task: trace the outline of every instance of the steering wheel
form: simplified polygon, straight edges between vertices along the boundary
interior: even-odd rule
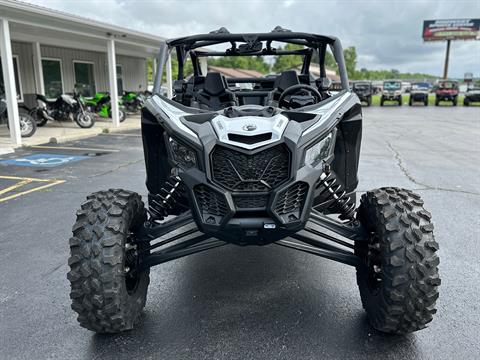
[[[322,97],[318,90],[314,87],[310,85],[304,84],[297,84],[291,86],[284,90],[280,96],[278,101],[279,107],[283,107],[292,108],[292,104],[291,100],[294,95],[312,95],[315,99],[315,103],[321,102]]]

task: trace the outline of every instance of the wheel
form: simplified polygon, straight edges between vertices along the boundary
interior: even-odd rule
[[[398,100],[398,106],[402,106],[402,102],[403,102],[402,96],[400,96]]]
[[[381,97],[380,102],[380,106],[384,106],[384,101],[383,97]]]
[[[439,104],[440,100],[436,98],[435,101],[435,106],[439,106]]]
[[[125,121],[126,117],[126,114],[124,110],[123,109],[119,109],[119,122],[121,122]],[[112,117],[112,113],[110,109],[109,114],[110,119]]]
[[[37,128],[37,124],[35,120],[29,113],[24,111],[21,108],[19,111],[19,115],[20,129],[21,137],[30,137],[35,133]]]
[[[90,112],[84,111],[86,112],[78,112],[76,116],[75,117],[75,121],[78,125],[79,127],[84,128],[90,128],[94,126],[95,122],[95,117]]]
[[[452,106],[457,106],[457,98],[455,97],[452,102]]]
[[[424,101],[424,106],[428,106],[429,101],[428,98],[428,96]]]
[[[20,133],[21,137],[30,137],[35,133],[37,128],[37,124],[34,118],[27,112],[21,109],[19,109],[19,117]],[[7,128],[10,129],[8,120],[7,123]]]
[[[357,242],[355,252],[362,257],[364,266],[357,267],[357,283],[359,287],[362,303],[371,324],[376,329],[383,332],[401,334],[409,333],[426,327],[436,312],[435,303],[438,297],[438,288],[440,281],[438,270],[439,259],[437,255],[438,245],[433,236],[433,226],[430,213],[425,210],[420,196],[408,190],[397,188],[382,188],[367,192],[362,197],[357,217],[371,235],[368,242]]]
[[[126,117],[126,114],[124,110],[120,109],[119,110],[119,121],[121,122],[125,121]]]
[[[97,192],[90,195],[77,213],[77,219],[73,229],[73,236],[70,240],[70,255],[69,262],[70,270],[67,276],[71,286],[70,296],[73,310],[78,313],[78,320],[81,326],[99,333],[116,333],[133,328],[138,321],[145,305],[149,281],[149,270],[138,271],[137,266],[141,258],[139,254],[146,252],[141,245],[135,243],[134,231],[146,220],[146,212],[140,196],[136,193],[119,189]]]
[[[367,105],[369,108],[372,104],[372,97],[370,97],[372,96],[368,97],[367,101]]]
[[[413,104],[412,97],[410,97],[409,102],[409,106],[412,106]]]
[[[464,98],[463,105],[465,106],[469,106],[469,100],[466,98]]]

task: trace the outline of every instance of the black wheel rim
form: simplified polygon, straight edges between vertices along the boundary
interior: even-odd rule
[[[139,264],[139,252],[135,244],[134,240],[134,236],[131,232],[125,244],[125,281],[127,292],[131,295],[136,292],[140,281],[140,274],[138,270]]]
[[[368,269],[367,274],[367,284],[370,291],[373,295],[377,295],[382,285],[383,277],[381,255],[380,242],[378,236],[374,233],[373,233],[369,242],[366,254],[365,261]]]

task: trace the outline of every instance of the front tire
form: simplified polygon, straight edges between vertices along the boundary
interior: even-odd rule
[[[86,111],[84,112],[78,112],[75,118],[75,121],[79,127],[84,128],[90,128],[94,126],[95,122],[95,116],[91,113]]]
[[[420,196],[408,190],[397,188],[382,188],[367,192],[362,197],[357,217],[371,235],[369,242],[356,242],[356,253],[364,259],[364,266],[357,268],[357,283],[359,287],[362,303],[371,324],[377,330],[388,333],[403,334],[423,329],[431,321],[436,311],[435,304],[438,297],[438,288],[440,281],[438,270],[439,259],[436,253],[438,245],[433,236],[433,226],[430,213],[425,210]]]
[[[73,228],[73,236],[70,240],[70,252],[69,265],[71,269],[67,276],[71,285],[72,309],[78,313],[78,320],[81,326],[98,333],[115,333],[132,329],[139,319],[146,302],[147,291],[149,283],[149,270],[139,271],[135,268],[138,264],[140,245],[135,243],[134,230],[146,220],[146,212],[140,196],[136,193],[119,189],[92,193],[77,213],[77,220]]]

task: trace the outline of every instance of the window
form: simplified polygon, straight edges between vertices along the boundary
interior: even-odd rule
[[[19,69],[19,65],[18,56],[14,54],[13,59],[14,73],[16,90],[17,94],[17,100],[21,102],[23,101],[23,94],[21,86],[20,76]],[[5,83],[4,84],[3,74],[3,70],[2,66],[1,59],[0,57],[0,89],[1,87],[3,92],[4,91]]]
[[[118,65],[116,66],[117,78],[117,87],[118,95],[121,96],[123,95],[123,82],[122,69],[122,65]]]
[[[42,61],[42,65],[44,82],[45,96],[51,99],[59,97],[63,92],[62,70],[61,61],[58,59],[47,59],[43,58]]]
[[[75,88],[77,88],[81,95],[88,97],[93,97],[96,92],[95,80],[94,71],[94,64],[90,62],[86,62],[74,61]]]

